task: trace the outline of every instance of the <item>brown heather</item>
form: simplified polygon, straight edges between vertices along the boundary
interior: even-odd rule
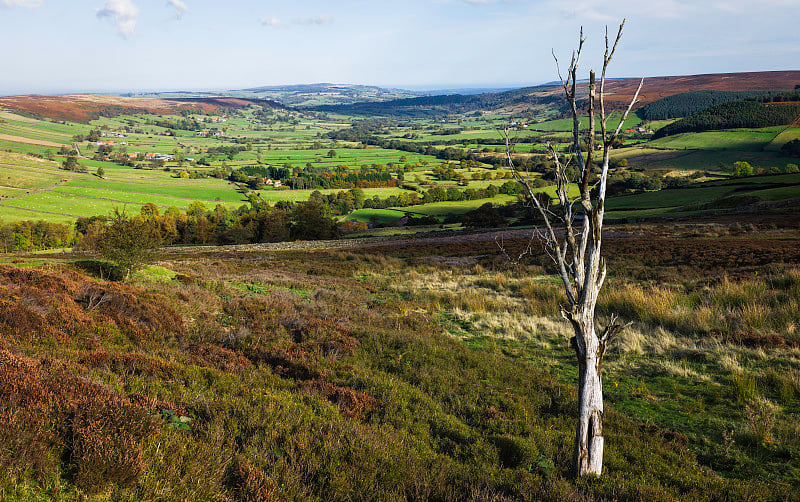
[[[558,316],[560,290],[535,262],[521,271],[499,262],[480,244],[330,252],[256,252],[202,251],[167,256],[161,264],[183,274],[168,284],[133,285],[103,282],[52,259],[50,267],[31,270],[0,266],[0,443],[0,499],[249,501],[254,500],[400,500],[473,501],[560,500],[784,500],[791,491],[780,483],[729,480],[711,472],[696,434],[661,425],[609,406],[606,419],[608,473],[600,480],[575,482],[567,478],[576,394],[569,384],[572,370],[561,363],[565,329]],[[765,330],[788,341],[797,338],[787,311],[781,319],[741,308],[758,292],[762,308],[780,312],[781,301],[795,299],[797,272],[786,268],[744,284],[733,274],[727,284],[703,279],[667,286],[631,285],[627,278],[610,284],[607,302],[627,308],[636,324],[613,351],[606,386],[614,390],[614,379],[634,374],[638,403],[669,403],[647,374],[664,374],[680,381],[698,380],[735,400],[741,395],[742,420],[731,435],[730,459],[741,459],[745,448],[790,447],[796,434],[784,414],[800,395],[797,365],[785,370],[752,369],[750,361],[774,361],[776,347],[763,345]],[[737,312],[736,326],[752,328],[756,342],[728,343],[729,324],[713,318],[725,308]],[[699,338],[669,326],[702,321],[709,325]],[[769,431],[752,428],[760,416],[771,418]],[[675,306],[690,313],[690,321],[680,321]],[[671,276],[674,271],[656,266],[655,273]],[[748,423],[743,410],[750,403],[753,419]],[[632,276],[643,272],[634,262],[628,270]]]

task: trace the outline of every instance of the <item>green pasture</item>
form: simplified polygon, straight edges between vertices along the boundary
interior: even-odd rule
[[[60,167],[59,163],[52,161],[5,151],[0,151],[0,165],[13,166],[34,167],[34,168],[58,170]]]
[[[779,151],[782,146],[790,141],[795,140],[800,140],[800,127],[791,127],[783,130],[767,145],[765,149],[769,151]]]
[[[751,151],[761,151],[779,134],[772,128],[766,129],[711,131],[695,133],[684,133],[658,139],[647,143],[650,147],[674,149],[728,150]]]
[[[236,155],[236,159],[246,159],[255,162],[260,155],[263,163],[280,165],[288,164],[298,167],[304,167],[307,162],[313,165],[332,168],[345,164],[352,168],[359,168],[363,165],[379,164],[384,165],[389,163],[400,164],[413,164],[426,162],[430,164],[437,164],[441,162],[437,157],[410,153],[394,150],[378,148],[354,149],[329,147],[315,150],[307,149],[298,149],[262,150],[260,154],[256,150],[257,146],[251,151]],[[333,157],[328,157],[328,152],[333,149],[337,154]],[[400,158],[406,158],[402,162]]]
[[[179,208],[187,208],[192,201],[199,201],[208,206],[212,206],[221,203],[229,207],[236,207],[247,202],[243,200],[239,201],[226,201],[222,202],[198,197],[194,199],[173,196],[157,195],[150,193],[141,193],[108,189],[91,188],[72,186],[61,186],[53,189],[52,191],[70,196],[81,197],[96,199],[104,199],[125,204],[144,204],[150,202],[162,207],[175,206]]]
[[[606,201],[606,208],[611,211],[676,207],[723,196],[731,191],[731,187],[719,186],[705,186],[694,188],[669,189],[630,195],[611,197]]]
[[[747,194],[759,197],[763,201],[773,202],[791,199],[800,199],[800,183],[798,185],[760,190],[756,190]]]
[[[438,202],[411,206],[404,208],[396,208],[412,214],[441,217],[451,214],[460,215],[473,210],[488,202],[498,205],[504,205],[517,199],[514,197],[503,195],[499,195],[493,198],[464,201],[444,202]]]
[[[237,201],[243,201],[244,197],[225,181],[213,179],[186,180],[166,177],[160,180],[151,180],[138,182],[128,181],[119,181],[105,180],[95,177],[70,181],[69,186],[111,190],[144,194],[165,195],[194,200],[199,199],[230,202]]]
[[[531,122],[528,123],[528,129],[539,131],[544,131],[548,132],[553,131],[572,131],[574,122],[572,118],[564,118],[533,123]],[[643,121],[635,114],[631,112],[628,116],[623,126],[623,130],[639,126]],[[621,118],[621,113],[615,113],[608,119],[608,130],[614,130],[618,125]],[[589,124],[589,117],[580,117],[581,128],[588,128]],[[598,117],[596,125],[598,132],[600,129],[599,118]]]
[[[756,168],[768,169],[772,167],[784,168],[788,164],[798,164],[798,159],[784,156],[774,152],[722,150],[682,150],[649,148],[649,143],[643,146],[616,149],[612,151],[612,159],[626,158],[629,162],[628,169],[642,169],[650,171],[658,170],[665,171],[727,171],[735,161],[746,161]]]
[[[21,154],[35,154],[44,156],[49,153],[54,153],[55,148],[53,147],[23,143],[9,141],[0,139],[0,150]]]
[[[135,206],[135,210],[138,214],[138,208],[142,204],[126,203],[119,201],[102,200],[76,196],[52,191],[45,191],[12,201],[10,205],[30,210],[55,213],[62,215],[87,217],[91,216],[108,214],[116,208],[122,208],[126,206]],[[44,212],[41,219],[50,219]]]
[[[16,188],[32,189],[57,184],[69,174],[65,171],[61,173],[42,170],[29,169],[22,167],[8,167],[4,165],[0,165],[0,186]]]
[[[369,208],[357,210],[341,218],[343,220],[355,220],[366,223],[373,222],[380,224],[390,223],[404,217],[406,213],[404,210],[400,209],[395,210],[391,209],[376,209]],[[408,208],[412,212],[416,206],[412,206]]]
[[[638,218],[661,215],[689,215],[701,212],[700,208],[693,207],[719,199],[742,196],[755,197],[765,202],[772,202],[800,198],[800,174],[789,174],[729,179],[704,183],[698,186],[611,197],[606,202],[609,219],[626,218]],[[689,206],[686,211],[680,209]],[[788,185],[786,186],[769,186],[771,185]]]
[[[22,196],[30,192],[23,188],[17,188],[4,186],[0,185],[0,201],[7,198],[12,197],[17,197]]]
[[[23,124],[15,122],[0,122],[0,134],[6,134],[39,140],[43,140],[68,145],[72,143],[72,136],[78,133],[61,132],[50,130],[40,127],[36,127],[27,123]]]
[[[723,185],[728,186],[733,185],[741,187],[748,187],[753,185],[776,184],[800,184],[800,173],[793,173],[791,174],[767,175],[738,178],[731,178],[710,183],[714,185]]]
[[[269,189],[267,190],[261,190],[257,191],[263,200],[273,203],[280,201],[303,201],[308,200],[313,192],[318,191],[323,194],[337,193],[341,191],[347,191],[347,189],[300,190],[279,190]],[[366,198],[371,198],[377,196],[382,199],[390,196],[410,192],[401,188],[393,187],[388,188],[366,188],[362,189]]]
[[[50,214],[36,210],[29,210],[19,209],[12,207],[8,207],[5,202],[0,201],[0,222],[5,223],[28,220],[35,221],[41,220],[50,222],[72,224],[75,220],[75,216],[64,214]],[[16,205],[15,201],[11,201],[7,204]]]

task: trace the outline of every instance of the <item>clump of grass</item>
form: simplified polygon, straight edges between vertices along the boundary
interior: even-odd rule
[[[760,397],[760,398],[748,400],[745,406],[745,410],[747,430],[743,437],[753,443],[758,445],[775,443],[772,435],[776,417],[779,412],[779,408],[773,403],[767,399]]]
[[[797,346],[800,342],[797,331],[800,308],[800,290],[796,278],[800,273],[795,268],[763,278],[758,278],[735,281],[725,278],[718,283],[704,289],[694,290],[686,289],[691,285],[651,286],[629,283],[612,283],[604,290],[599,302],[602,311],[616,313],[627,319],[664,327],[688,336],[721,335],[730,341],[751,346]]]
[[[757,381],[754,375],[744,372],[733,375],[732,379],[733,387],[737,403],[744,404],[750,401],[756,397]]]

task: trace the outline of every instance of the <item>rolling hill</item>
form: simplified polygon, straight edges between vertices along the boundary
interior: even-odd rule
[[[272,108],[283,108],[280,104],[271,100],[228,97],[186,98],[159,99],[155,98],[136,98],[100,95],[76,94],[51,96],[39,95],[27,95],[0,97],[0,108],[37,117],[86,123],[101,116],[112,117],[121,115],[142,113],[165,114],[177,112],[183,109],[202,109],[202,113],[214,113],[223,108],[243,108],[253,105],[268,106]]]
[[[359,103],[348,105],[334,105],[313,107],[321,111],[360,115],[410,116],[421,116],[445,113],[461,113],[487,109],[503,112],[521,111],[528,107],[546,104],[562,104],[562,90],[557,84],[522,88],[503,92],[472,95],[427,96],[387,101],[380,103]],[[665,97],[687,92],[706,90],[729,91],[790,91],[800,84],[800,71],[772,71],[768,72],[758,72],[652,77],[645,78],[637,106],[642,106]],[[639,83],[637,78],[608,79],[606,86],[606,102],[613,106],[624,106],[631,100]],[[579,83],[579,93],[587,93],[588,83]]]

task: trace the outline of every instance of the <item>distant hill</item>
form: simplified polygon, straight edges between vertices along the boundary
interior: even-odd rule
[[[372,86],[344,84],[320,83],[313,84],[288,85],[280,86],[267,86],[231,91],[231,95],[260,98],[269,98],[288,106],[299,107],[298,108],[325,105],[345,105],[364,102],[378,102],[419,96],[425,93],[396,89],[390,89]]]
[[[316,106],[314,110],[357,115],[405,116],[425,116],[452,113],[463,113],[478,110],[517,111],[541,104],[563,104],[562,90],[559,84],[546,84],[541,86],[521,88],[509,91],[472,95],[458,94],[442,96],[428,96],[386,101],[381,103],[361,103],[346,105]],[[653,77],[646,78],[636,108],[666,97],[682,93],[707,90],[722,91],[792,91],[800,82],[800,71],[759,72]],[[631,100],[639,83],[639,79],[632,78],[608,79],[606,83],[606,103],[612,107],[624,107]],[[579,95],[588,93],[588,82],[579,82]]]
[[[265,106],[273,108],[280,108],[284,106],[274,101],[231,97],[185,98],[162,99],[150,98],[136,98],[99,95],[78,94],[56,96],[28,95],[0,97],[0,107],[38,117],[79,122],[88,122],[101,116],[116,116],[124,114],[149,113],[172,113],[185,109],[199,108],[205,113],[214,113],[223,108],[241,108],[253,105]]]
[[[490,110],[514,106],[523,107],[539,104],[559,105],[563,99],[559,93],[552,87],[527,87],[508,91],[467,95],[461,94],[426,96],[393,100],[377,103],[358,103],[350,105],[327,105],[312,107],[315,111],[346,114],[351,115],[363,115],[421,117],[431,116],[444,114],[465,113],[478,110]]]
[[[686,92],[705,90],[728,91],[793,91],[796,85],[800,85],[800,71],[769,71],[767,72],[751,72],[652,77],[645,78],[643,89],[640,98],[639,106],[643,106],[649,103],[668,96]],[[607,101],[617,104],[628,103],[632,97],[639,82],[638,78],[614,79],[607,83]]]

